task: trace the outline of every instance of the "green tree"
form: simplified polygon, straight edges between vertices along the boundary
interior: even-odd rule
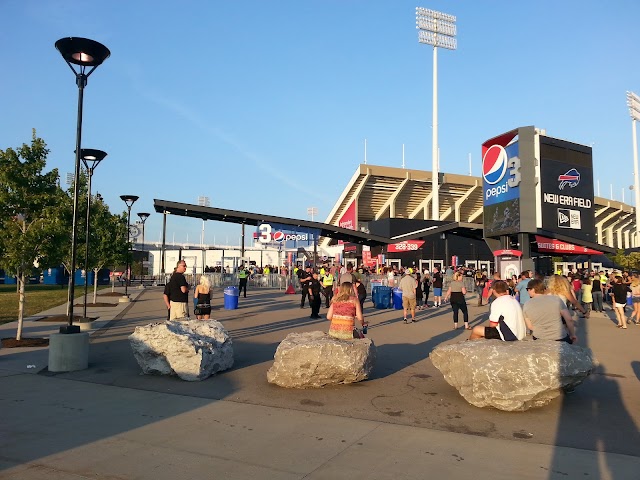
[[[126,213],[122,215],[112,214],[100,195],[91,195],[89,239],[89,255],[85,266],[86,244],[86,217],[88,186],[88,176],[82,169],[79,178],[78,224],[76,238],[77,247],[76,252],[76,267],[86,271],[94,270],[94,294],[93,303],[96,303],[97,289],[97,272],[106,266],[125,262],[126,242]],[[65,198],[60,207],[59,215],[66,220],[64,224],[68,225],[67,238],[71,238],[72,234],[71,230],[74,188],[72,184],[65,193]],[[59,245],[58,255],[65,270],[71,275],[71,243],[67,241]]]
[[[50,265],[59,263],[60,245],[68,240],[68,227],[58,211],[66,196],[59,186],[59,178],[57,168],[43,174],[48,153],[45,142],[33,130],[31,144],[24,144],[15,150],[11,148],[0,150],[0,234],[0,265],[8,274],[15,274],[18,280],[19,299],[17,340],[21,340],[24,313],[25,295],[25,279],[35,264]]]
[[[126,240],[126,213],[124,216],[110,213],[108,206],[104,203],[98,194],[92,200],[90,215],[90,234],[89,257],[88,265],[84,265],[84,252],[82,258],[82,264],[87,272],[91,267],[94,272],[94,294],[93,303],[96,302],[98,271],[108,265],[114,265],[124,263],[126,259],[125,252],[127,247]]]
[[[625,251],[621,249],[618,249],[615,256],[613,256],[613,260],[615,264],[622,267],[626,269],[640,269],[640,253],[634,252],[625,255]]]

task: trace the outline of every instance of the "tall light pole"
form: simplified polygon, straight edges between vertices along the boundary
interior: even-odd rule
[[[627,91],[627,102],[632,120],[632,134],[634,158],[634,182],[635,204],[636,241],[635,244],[636,247],[640,245],[640,185],[638,159],[637,135],[636,130],[636,121],[640,119],[640,98],[635,93]]]
[[[433,106],[432,129],[432,220],[439,220],[439,187],[438,183],[439,171],[438,119],[437,82],[437,47],[453,50],[457,49],[455,16],[417,6],[416,11],[416,27],[419,31],[418,34],[419,42],[433,46]]]
[[[318,214],[318,211],[317,207],[308,207],[307,210],[307,214],[311,216],[311,221],[314,221],[314,217]]]
[[[92,176],[96,167],[108,155],[104,151],[92,149],[81,149],[81,159],[87,171],[88,176],[87,195],[87,201],[85,231],[85,263],[84,261],[85,276],[83,314],[83,318],[87,319],[87,300],[89,273],[88,253],[89,249],[90,217],[91,195]]]
[[[203,217],[202,224],[201,244],[202,254],[202,274],[206,273],[205,272],[206,255],[205,242],[205,221]],[[207,196],[198,196],[198,205],[205,207],[210,207],[210,198]]]
[[[148,218],[150,215],[150,213],[143,212],[137,214],[142,224],[142,249],[141,272],[141,276],[144,276],[144,272],[145,250],[145,223]]]
[[[126,205],[128,210],[127,219],[127,242],[126,265],[126,272],[125,290],[124,297],[128,298],[128,285],[130,280],[129,263],[129,258],[131,249],[130,236],[130,217],[132,205],[140,198],[134,195],[121,195],[120,198],[124,201]]]
[[[78,333],[80,330],[79,326],[73,326],[74,310],[76,257],[77,253],[76,239],[77,235],[77,219],[79,195],[79,184],[78,180],[80,172],[81,144],[82,129],[83,97],[84,88],[91,73],[111,55],[108,48],[96,41],[78,37],[67,37],[56,41],[55,46],[76,77],[76,82],[78,89],[78,105],[76,137],[73,210],[72,225],[70,278],[68,296],[69,308],[68,325],[60,328],[60,333]],[[74,65],[78,67],[77,71]]]

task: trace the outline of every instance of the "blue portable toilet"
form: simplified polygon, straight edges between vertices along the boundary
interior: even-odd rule
[[[66,283],[65,278],[66,277],[64,267],[54,267],[43,270],[43,283],[47,285],[62,285]]]
[[[98,272],[98,285],[109,285],[111,280],[110,276],[111,272],[109,269],[100,269]]]
[[[78,286],[84,286],[85,284],[86,277],[85,275],[85,271],[81,269],[77,269],[75,273],[75,285]],[[90,270],[88,273],[88,284],[91,285],[93,284],[94,274],[94,272]]]

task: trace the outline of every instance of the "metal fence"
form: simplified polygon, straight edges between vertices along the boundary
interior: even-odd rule
[[[297,276],[286,276],[278,274],[253,274],[248,279],[248,288],[265,288],[286,290],[291,283],[296,291],[300,291],[300,284]],[[237,274],[217,273],[205,273],[212,287],[217,287],[238,286],[240,282]],[[362,282],[365,286],[369,297],[371,296],[372,286],[377,285],[389,286],[389,281],[386,275],[379,275],[364,275]],[[137,285],[142,283],[145,285],[165,285],[170,277],[170,273],[164,276],[160,275],[139,277],[132,280],[132,285]],[[463,277],[463,284],[469,293],[475,292],[475,282],[473,277]],[[195,285],[199,283],[202,274],[185,274],[185,278],[190,285]],[[443,282],[443,292],[446,292],[452,279],[445,275]],[[397,287],[401,277],[394,277],[393,287]]]

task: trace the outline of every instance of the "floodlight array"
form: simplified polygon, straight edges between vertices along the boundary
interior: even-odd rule
[[[450,36],[456,36],[456,25],[452,23],[427,17],[417,17],[416,22],[416,28],[422,30],[434,32]]]
[[[455,37],[457,33],[456,20],[455,16],[417,6],[416,11],[416,28],[419,30],[418,35],[419,43],[428,44],[436,47],[440,47],[454,50],[458,47]]]
[[[420,30],[419,32],[419,43],[427,44],[431,45],[435,47],[439,47],[454,50],[457,48],[457,40],[453,37],[448,36],[437,33]]]
[[[443,20],[447,22],[456,23],[456,18],[455,16],[436,11],[420,7],[416,7],[416,16],[420,18],[420,16]]]
[[[627,91],[627,106],[629,107],[630,115],[633,120],[640,120],[640,97],[633,92]]]

